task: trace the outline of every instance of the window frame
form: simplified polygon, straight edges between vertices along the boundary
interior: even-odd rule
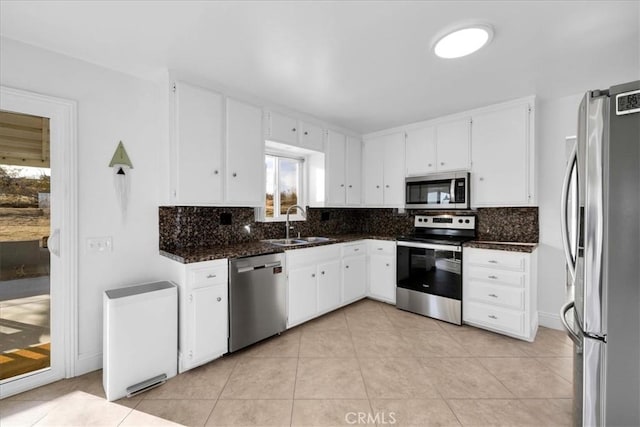
[[[297,204],[301,206],[306,206],[306,193],[304,185],[304,178],[306,163],[306,158],[303,156],[297,156],[289,153],[285,154],[272,150],[265,150],[265,161],[264,165],[265,181],[265,203],[263,209],[262,222],[286,222],[286,212],[280,212],[280,193],[279,185],[280,159],[295,160],[298,164],[298,199]],[[266,172],[267,174],[266,160],[267,156],[275,158],[275,172],[274,205],[274,217],[266,217]],[[295,213],[290,213],[289,221],[304,221],[307,219],[301,214],[298,208]],[[280,214],[276,216],[276,211]]]

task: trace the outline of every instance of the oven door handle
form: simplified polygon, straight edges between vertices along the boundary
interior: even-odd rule
[[[461,246],[451,245],[433,244],[427,243],[422,243],[403,241],[398,241],[396,246],[402,247],[406,247],[422,249],[441,250],[446,251],[459,252],[463,251]]]

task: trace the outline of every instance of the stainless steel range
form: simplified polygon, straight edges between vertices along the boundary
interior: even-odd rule
[[[450,215],[424,216],[416,215],[414,222],[414,232],[397,238],[397,268],[396,307],[405,310],[460,325],[462,320],[462,243],[475,239],[475,216],[454,216]]]

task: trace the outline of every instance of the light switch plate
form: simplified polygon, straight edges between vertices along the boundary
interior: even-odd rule
[[[112,252],[112,239],[111,235],[106,237],[101,237],[87,238],[87,243],[88,249],[92,252],[101,253],[108,252]]]

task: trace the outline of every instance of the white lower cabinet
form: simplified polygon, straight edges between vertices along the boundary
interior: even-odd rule
[[[285,251],[288,282],[288,314],[287,327],[292,327],[338,307],[340,303],[341,287],[340,273],[341,253],[340,245],[328,245],[324,246]]]
[[[347,304],[366,297],[367,277],[367,249],[366,242],[356,242],[352,243],[344,244],[342,250],[342,293],[341,304]]]
[[[502,251],[490,249],[464,248],[463,265],[463,321],[468,324],[532,342],[538,328],[536,266],[537,254],[535,250],[531,253]]]
[[[395,304],[396,300],[396,241],[391,241],[368,240],[369,269],[369,283],[368,296],[389,303]]]
[[[217,358],[228,352],[228,259],[186,264],[182,264],[171,260],[167,260],[170,266],[168,270],[171,280],[177,284],[179,289],[179,343],[178,368],[181,373]]]

